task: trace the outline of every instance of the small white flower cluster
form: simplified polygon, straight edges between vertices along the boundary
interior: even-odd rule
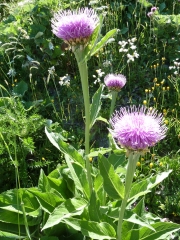
[[[70,77],[67,73],[65,76],[61,77],[60,78],[59,84],[62,86],[68,86],[66,87],[70,86]]]
[[[103,66],[106,68],[112,65],[110,60],[106,60],[103,62]]]
[[[98,75],[99,76],[93,75],[93,78],[96,78],[96,81],[95,79],[94,84],[99,83],[101,83],[101,79],[100,79],[105,73],[101,71],[103,70],[100,69],[96,70],[96,71]]]
[[[53,65],[52,67],[48,69],[49,74],[52,75],[55,73],[55,67]]]
[[[174,70],[173,74],[176,75],[178,75],[180,71],[180,62],[178,62],[179,58],[176,58],[176,61],[173,61],[174,66],[169,66],[170,71],[171,70]]]
[[[7,74],[8,75],[10,76],[8,77],[14,77],[16,74],[16,72],[14,68],[10,68]]]
[[[126,41],[119,41],[118,43],[120,46],[119,52],[124,53],[128,54],[127,55],[127,59],[128,57],[127,63],[132,62],[130,61],[134,61],[134,59],[139,57],[139,55],[136,50],[137,47],[134,44],[134,42],[138,39],[134,38],[131,38],[133,39],[129,39]]]

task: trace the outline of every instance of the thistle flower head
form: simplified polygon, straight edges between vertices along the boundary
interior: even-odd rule
[[[148,12],[147,15],[150,19],[152,17],[154,13],[152,12]]]
[[[147,151],[149,147],[153,146],[162,139],[164,138],[167,130],[167,128],[164,123],[162,114],[158,114],[157,110],[153,109],[149,109],[144,106],[135,107],[137,106],[132,106],[128,108],[123,107],[118,111],[116,111],[110,120],[110,123],[113,129],[110,131],[113,137],[117,140],[120,145],[130,151],[137,151],[142,153]]]
[[[126,83],[126,77],[124,75],[120,74],[109,74],[105,76],[104,81],[105,85],[107,86],[110,91],[120,91],[120,90]]]
[[[155,12],[157,9],[157,7],[152,7],[151,10],[151,12]]]
[[[59,38],[63,39],[64,41],[72,46],[79,45],[85,45],[88,41],[90,37],[95,29],[98,23],[99,19],[96,13],[93,9],[83,8],[82,9],[74,10],[73,11],[69,10],[61,10],[55,14],[52,20],[51,19],[52,27],[52,32]]]

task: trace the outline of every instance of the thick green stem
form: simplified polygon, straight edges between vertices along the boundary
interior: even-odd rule
[[[88,180],[89,184],[90,191],[92,194],[92,184],[91,171],[91,167],[88,156],[90,149],[89,151],[90,133],[90,103],[89,92],[88,75],[88,71],[87,62],[88,61],[84,60],[84,53],[82,50],[78,49],[73,53],[75,53],[76,59],[77,61],[80,74],[82,87],[84,101],[85,111],[85,147],[86,163],[86,167]]]
[[[109,119],[110,119],[114,110],[115,106],[118,93],[117,91],[112,91],[111,93],[112,97],[110,110]],[[111,138],[109,134],[109,147],[111,147]],[[109,152],[109,157],[111,154],[111,152]],[[109,125],[110,127],[110,124]]]
[[[117,97],[118,93],[117,91],[113,91],[111,92],[112,96],[111,105],[110,109],[110,113],[109,118],[111,118],[111,116],[114,110]]]
[[[122,201],[121,208],[119,213],[119,217],[117,231],[117,240],[121,240],[122,238],[122,227],[124,214],[128,200],[131,187],[134,175],[135,169],[136,169],[136,165],[140,155],[139,153],[130,153],[129,157],[128,162],[127,170],[125,180],[125,192],[124,199]]]

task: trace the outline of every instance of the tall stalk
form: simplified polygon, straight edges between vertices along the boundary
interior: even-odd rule
[[[110,114],[109,118],[111,118],[111,116],[114,111],[115,106],[118,93],[117,91],[112,91],[111,93],[112,97],[110,110]]]
[[[134,174],[136,167],[137,162],[140,156],[140,154],[138,153],[133,153],[133,152],[129,154],[128,164],[127,169],[125,180],[125,190],[124,199],[122,201],[121,208],[119,213],[119,217],[117,231],[117,240],[122,240],[122,227],[124,214],[128,200],[131,187],[133,179]]]
[[[75,50],[75,56],[77,61],[81,79],[81,83],[82,87],[84,101],[85,113],[85,148],[86,162],[86,166],[88,181],[91,194],[92,192],[92,186],[91,171],[91,167],[88,156],[90,149],[89,151],[90,133],[90,103],[89,92],[88,75],[88,71],[87,62],[84,57],[84,51],[79,48]]]

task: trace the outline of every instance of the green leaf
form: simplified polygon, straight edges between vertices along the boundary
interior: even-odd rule
[[[8,107],[9,106],[10,98],[8,97],[0,97],[0,108],[4,107]]]
[[[47,176],[45,175],[43,170],[41,168],[40,173],[38,184],[38,189],[43,192],[50,192],[51,188],[51,187],[48,180]]]
[[[73,228],[78,231],[81,231],[84,236],[87,236],[93,239],[103,240],[106,239],[116,239],[116,233],[113,227],[109,224],[105,222],[100,222],[102,223],[90,221],[85,221],[77,219],[72,218],[68,218],[63,220],[65,223]]]
[[[124,169],[124,167],[127,163],[127,162],[124,150],[114,150],[112,154],[110,155],[108,159],[109,163],[111,163],[113,165],[114,169],[118,169],[116,168],[121,167]]]
[[[124,220],[123,224],[124,234],[125,234],[132,229],[137,228],[139,228],[139,225],[144,227],[144,226],[151,229],[151,230],[155,230],[154,229],[150,224],[146,222],[146,220],[139,216],[135,213],[134,212],[129,210],[125,210],[124,216],[123,219]],[[120,208],[118,207],[116,208],[110,208],[107,214],[108,216],[117,220],[119,219],[119,214]],[[130,223],[131,224],[126,224],[126,222]]]
[[[46,27],[44,25],[40,24],[31,24],[30,26],[29,24],[30,36],[32,38],[36,38],[34,37],[38,34],[36,33],[42,32],[43,33],[45,31]]]
[[[68,166],[71,173],[72,179],[74,180],[75,188],[79,190],[81,193],[85,194],[86,198],[88,198],[88,200],[90,196],[90,192],[88,182],[86,175],[85,170],[82,166],[77,163],[71,163],[68,155],[65,155],[65,158]]]
[[[133,225],[137,224],[138,225],[149,228],[154,231],[155,231],[153,227],[147,223],[146,222],[145,220],[144,220],[136,214],[130,211],[126,210],[124,215],[124,219],[123,217],[124,221],[125,221],[133,223]],[[130,230],[131,229],[127,229],[125,230]],[[126,232],[128,231],[124,231]]]
[[[143,197],[132,210],[132,211],[138,215],[138,216],[143,217],[146,212],[145,208],[144,199]]]
[[[29,192],[25,189],[17,189],[19,190],[13,189],[15,190],[10,190],[1,194],[0,195],[0,221],[7,223],[18,224],[18,223],[24,225],[24,218],[22,208],[22,204],[23,204],[25,211],[27,219],[28,225],[31,226],[38,225],[41,220],[41,212],[39,208],[39,204],[36,198]],[[18,220],[20,222],[17,222],[17,218]]]
[[[49,213],[49,214],[53,212],[56,207],[61,204],[64,200],[53,193],[48,192],[44,193],[41,192],[36,190],[31,190],[29,189],[30,192],[36,197],[40,204],[42,208],[45,212]]]
[[[143,227],[139,229],[126,232],[126,234],[122,240],[132,240],[136,239],[141,240],[160,240],[167,239],[168,236],[170,236],[170,234],[179,230],[180,229],[180,225],[175,223],[167,222],[157,222],[159,223],[151,224],[151,226],[156,230],[154,231],[146,227]]]
[[[96,118],[96,121],[101,121],[109,125],[109,123],[107,119],[100,116]],[[102,97],[102,96],[101,95],[101,97]]]
[[[146,194],[151,191],[151,189],[161,182],[166,178],[167,178],[172,171],[173,170],[168,170],[170,171],[160,173],[155,176],[149,178],[139,182],[133,184],[130,192],[129,201],[133,199],[137,198]]]
[[[146,0],[139,0],[139,3],[142,4],[145,8],[153,6],[152,3],[151,3]]]
[[[115,173],[113,165],[111,165],[107,159],[102,155],[99,155],[99,166],[100,172],[103,178],[104,189],[107,193],[108,195],[114,199],[117,199],[124,198],[124,194],[125,188],[122,182],[121,181],[119,176]]]
[[[97,118],[99,114],[99,112],[101,108],[101,98],[104,86],[103,83],[95,93],[92,99],[92,104],[90,106],[90,130],[94,124],[95,123]]]
[[[85,199],[79,198],[81,199],[74,198],[73,199],[69,199],[67,200],[55,209],[49,217],[47,221],[42,230],[44,230],[58,224],[58,223],[62,222],[63,219],[69,218],[72,216],[82,215],[81,214],[82,212],[87,205],[87,201]]]
[[[24,96],[25,92],[28,90],[28,86],[26,82],[22,81],[20,81],[13,89],[13,95],[20,97]]]
[[[122,27],[124,28],[120,30],[120,33],[123,34],[127,33],[129,30],[130,29],[126,27]]]
[[[10,232],[5,232],[0,230],[0,234],[1,240],[16,239],[24,239],[26,235],[22,236],[17,235],[19,234],[8,233]]]
[[[53,145],[63,153],[69,156],[74,162],[78,162],[79,163],[83,166],[85,166],[85,161],[82,156],[74,147],[63,141],[60,133],[54,133],[49,130],[46,128],[45,127],[45,132],[48,138]]]
[[[47,176],[48,180],[48,181],[51,187],[51,192],[55,193],[56,194],[61,198],[67,199],[68,198],[72,197],[72,195],[70,191],[68,191],[67,187],[67,183],[64,178],[58,179],[51,177],[49,175]]]
[[[117,29],[113,29],[111,30],[102,38],[100,42],[98,42],[91,52],[91,56],[93,56],[95,54],[105,45],[109,38],[110,38],[116,33]]]
[[[100,210],[100,204],[96,196],[96,194],[94,190],[91,195],[91,196],[88,208],[89,216],[89,217],[91,221],[100,222],[100,213],[99,208]]]
[[[166,4],[164,2],[160,4],[159,7],[159,11],[161,12],[166,8]]]
[[[26,236],[26,233],[25,226],[21,225],[20,227],[20,231],[19,233],[18,221],[16,224],[6,223],[0,221],[0,239],[3,239],[3,236],[6,240],[10,238],[15,239],[23,238],[23,240]],[[36,230],[35,226],[31,227],[29,227],[30,232],[32,232]],[[5,237],[9,237],[7,238],[5,238]],[[20,233],[20,237],[19,235]]]
[[[59,240],[59,238],[58,237],[48,236],[43,236],[45,237],[41,237],[40,240]]]
[[[102,186],[103,184],[103,179],[101,175],[102,174],[97,174],[94,180],[94,188],[96,192],[97,193]]]
[[[96,42],[98,39],[99,34],[100,30],[100,23],[96,28],[91,36],[90,41],[89,39],[89,43],[86,47],[84,51],[85,58],[87,62],[89,60],[91,56],[90,55],[91,51],[94,47]]]
[[[96,150],[98,151],[93,151],[93,148],[91,151],[88,155],[89,159],[91,157],[96,157],[100,154],[102,154],[102,155],[107,153],[111,151],[111,149],[109,148],[100,148],[98,149]]]
[[[95,46],[98,40],[98,38],[100,34],[103,22],[103,17],[101,16],[100,15],[99,20],[100,20],[98,25],[95,29],[93,33],[90,38],[89,43],[86,47],[84,51],[84,54],[87,62],[90,59],[91,55],[91,51]]]
[[[97,174],[94,180],[94,189],[97,195],[98,200],[99,200],[101,205],[102,205],[106,204],[103,202],[105,201],[104,196],[103,180],[102,176],[99,174]]]

